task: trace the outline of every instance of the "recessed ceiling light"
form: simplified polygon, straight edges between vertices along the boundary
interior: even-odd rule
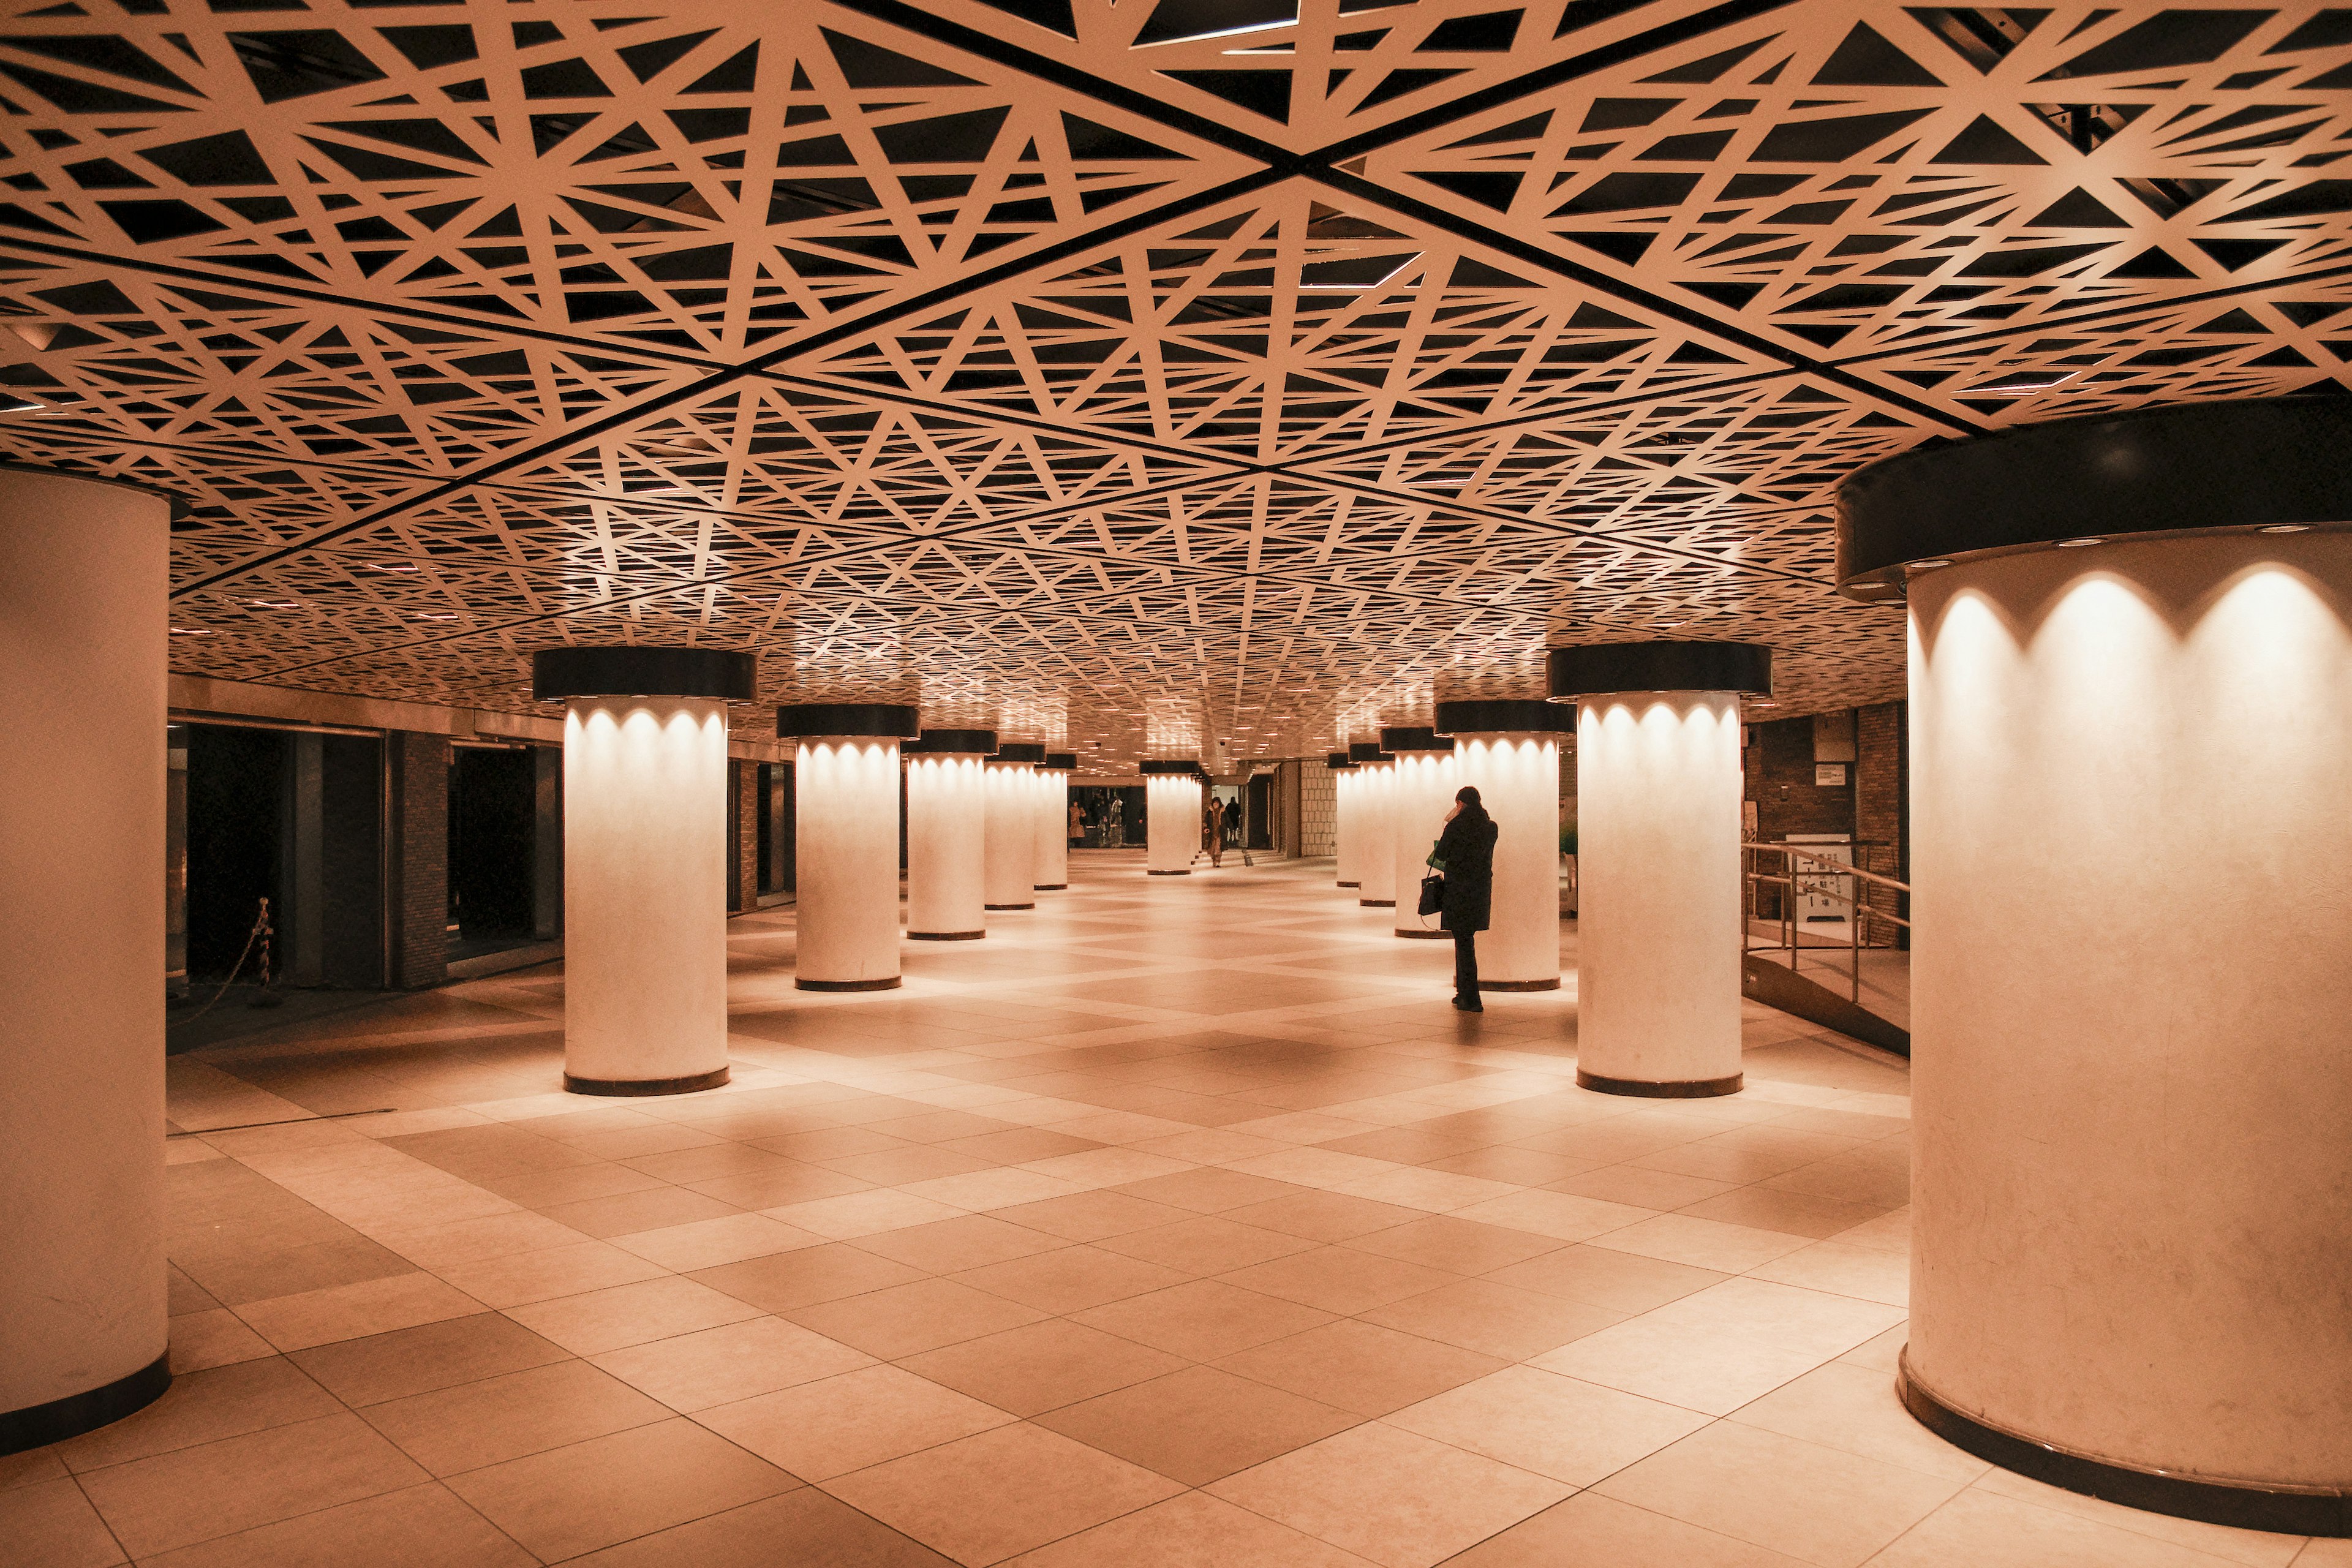
[[[1948,558],[1935,558],[1912,563],[1910,569],[1916,571],[1926,571],[1938,569],[1948,566],[1951,563]]]
[[[2080,537],[2058,542],[2058,547],[2069,549],[2095,546],[2105,542],[2103,537]]]
[[[2308,525],[2290,524],[2266,526],[2258,531],[2264,534],[2291,534],[2308,531]]]

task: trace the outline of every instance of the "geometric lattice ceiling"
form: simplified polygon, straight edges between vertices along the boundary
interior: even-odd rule
[[[955,0],[801,2],[74,0],[8,5],[0,20],[1,455],[165,484],[196,502],[174,541],[173,657],[184,670],[331,690],[524,708],[528,650],[570,640],[683,641],[760,649],[765,698],[891,697],[1120,756],[1209,734],[1245,755],[1307,751],[1450,693],[1529,690],[1545,643],[1674,634],[1774,644],[1790,712],[1900,691],[1900,619],[1828,593],[1830,495],[1853,468],[1927,439],[2115,407],[2352,387],[2352,9],[2303,5],[1906,7],[1874,0]]]

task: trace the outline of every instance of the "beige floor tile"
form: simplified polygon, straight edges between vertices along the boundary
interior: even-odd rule
[[[1456,1217],[1554,1238],[1563,1243],[1580,1242],[1622,1230],[1631,1225],[1654,1217],[1652,1210],[1540,1189],[1530,1189],[1464,1206],[1454,1211]]]
[[[586,1356],[757,1316],[757,1308],[688,1279],[662,1278],[509,1309],[507,1315],[576,1355]]]
[[[1503,1360],[1527,1360],[1622,1320],[1626,1313],[1482,1279],[1466,1279],[1363,1313],[1364,1321]]]
[[[532,1568],[534,1558],[441,1485],[428,1483],[296,1517],[143,1560],[161,1568]]]
[[[127,1417],[59,1444],[52,1451],[71,1470],[78,1473],[337,1413],[338,1401],[289,1360],[273,1357],[179,1376],[159,1399]]]
[[[675,1186],[667,1186],[551,1205],[541,1211],[550,1217],[589,1236],[604,1238],[742,1212],[714,1198]]]
[[[885,1258],[845,1243],[830,1244],[693,1272],[694,1279],[772,1313],[920,1280],[923,1271]]]
[[[1218,1497],[1390,1568],[1428,1568],[1560,1500],[1570,1489],[1561,1484],[1380,1423],[1369,1423],[1225,1479],[1207,1489]]]
[[[839,1240],[857,1238],[958,1216],[967,1212],[959,1206],[886,1188],[878,1188],[773,1207],[761,1211],[771,1217],[812,1233]]]
[[[870,1366],[873,1357],[778,1318],[761,1317],[603,1353],[593,1358],[597,1366],[676,1411],[688,1413]]]
[[[1234,1271],[1222,1277],[1227,1282],[1341,1315],[1361,1312],[1454,1282],[1459,1276],[1420,1264],[1339,1246],[1317,1247]]]
[[[1620,1163],[1595,1168],[1560,1181],[1546,1184],[1549,1190],[1658,1211],[1674,1210],[1736,1189],[1734,1184]]]
[[[1107,1249],[1198,1276],[1222,1273],[1307,1249],[1312,1244],[1303,1238],[1233,1221],[1221,1216],[1202,1215],[1108,1239],[1098,1244]]]
[[[994,1333],[1040,1320],[1045,1314],[1002,1297],[947,1279],[930,1279],[796,1309],[783,1315],[795,1322],[881,1359],[893,1360]]]
[[[1069,1246],[955,1274],[957,1281],[1008,1298],[1042,1311],[1064,1314],[1185,1282],[1189,1277],[1181,1271],[1089,1246]]]
[[[1081,1185],[1016,1166],[968,1173],[906,1184],[901,1190],[908,1195],[942,1203],[974,1213],[1017,1206],[1086,1191]]]
[[[126,1552],[137,1559],[424,1482],[426,1474],[357,1416],[344,1412],[85,1472],[79,1483]]]
[[[803,1488],[646,1535],[572,1561],[567,1568],[946,1568],[948,1560],[814,1488]]]
[[[1965,1563],[1970,1568],[2219,1568],[2234,1561],[2064,1511],[2048,1510],[1973,1488],[1940,1506],[1870,1560],[1874,1568],[1935,1568]],[[2285,1549],[2291,1552],[2300,1549],[2297,1542]],[[2282,1564],[2299,1558],[2275,1558]]]
[[[1812,1244],[1748,1271],[1751,1277],[1869,1300],[1907,1309],[1910,1267],[1907,1255],[1851,1246],[1833,1240]]]
[[[2352,1539],[2343,1538],[2313,1539],[2294,1561],[2294,1568],[2352,1568]]]
[[[740,1208],[764,1210],[872,1190],[871,1183],[817,1164],[791,1161],[782,1166],[715,1177],[688,1184],[687,1190]]]
[[[2290,1562],[2305,1568],[2295,1537],[2239,1529],[2149,1512],[2068,1491],[2007,1470],[1987,1467],[1974,1485],[1973,1489],[2112,1526],[2131,1534],[2155,1539],[2253,1568],[2278,1568]]]
[[[278,1352],[231,1310],[218,1308],[173,1317],[169,1323],[171,1368],[175,1376],[272,1355]]]
[[[1049,1252],[1066,1245],[1058,1238],[988,1215],[968,1214],[863,1238],[861,1249],[932,1274],[950,1274]]]
[[[1066,1320],[1048,1320],[905,1359],[904,1369],[1018,1415],[1030,1416],[1179,1370],[1187,1363],[1181,1358]]]
[[[557,1169],[485,1175],[478,1184],[509,1201],[535,1209],[654,1189],[668,1184],[660,1179],[620,1163],[602,1162]],[[549,1225],[562,1224],[542,1215],[535,1215]]]
[[[688,1420],[681,1418],[606,1436],[457,1476],[447,1484],[501,1531],[545,1561],[558,1561],[793,1489],[794,1479]]]
[[[824,1237],[760,1215],[747,1212],[610,1238],[612,1245],[676,1273],[715,1267],[823,1244]]]
[[[1108,1190],[1087,1192],[992,1210],[995,1218],[1030,1227],[1067,1241],[1086,1243],[1150,1228],[1185,1217],[1188,1211]]]
[[[1843,1361],[1833,1360],[1730,1414],[1730,1420],[1943,1478],[1969,1482],[1985,1474],[1990,1466],[1933,1435],[1902,1407],[1891,1374]]]
[[[483,1303],[430,1274],[418,1272],[343,1285],[239,1305],[236,1312],[257,1333],[279,1350],[289,1352],[480,1312]]]
[[[1723,1273],[1591,1246],[1574,1246],[1488,1273],[1486,1280],[1601,1307],[1629,1315],[1646,1311],[1724,1281]]]
[[[1566,1344],[1535,1361],[1545,1369],[1711,1414],[1725,1415],[1832,1359],[1889,1325],[1896,1309],[1758,1280],[1736,1279]]]
[[[1598,1483],[1597,1492],[1828,1568],[1853,1568],[1885,1547],[1961,1489],[1962,1483],[1732,1423],[1718,1422]]]
[[[1386,1423],[1580,1489],[1699,1429],[1708,1419],[1694,1412],[1528,1367],[1509,1367],[1384,1416]]]
[[[971,1568],[1001,1561],[1162,1500],[1183,1489],[1168,1479],[1024,1422],[968,1437],[835,1479],[826,1488],[843,1500]]]
[[[1003,1411],[894,1366],[877,1365],[698,1412],[695,1419],[743,1448],[805,1480],[824,1480],[1003,1425],[1014,1418]]]
[[[291,1361],[345,1404],[358,1408],[565,1360],[570,1353],[500,1313],[487,1312],[294,1352]]]
[[[1332,1314],[1214,1280],[1198,1280],[1073,1314],[1075,1321],[1195,1361],[1209,1361],[1328,1322]]]
[[[1593,1238],[1591,1246],[1736,1275],[1747,1271],[1807,1246],[1803,1237],[1672,1214],[1660,1215]]]
[[[1107,1522],[1012,1560],[1010,1568],[1364,1568],[1365,1560],[1197,1490],[1175,1497]]]
[[[0,1456],[0,1491],[64,1479],[70,1474],[54,1446]]]
[[[1584,1491],[1453,1558],[1447,1568],[1798,1568],[1801,1561],[1591,1492]]]
[[[1446,1215],[1432,1216],[1351,1238],[1347,1244],[1354,1248],[1410,1261],[1463,1276],[1481,1275],[1558,1249],[1562,1244],[1556,1238]]]
[[[1757,1185],[1739,1188],[1683,1206],[1679,1212],[1690,1216],[1824,1239],[1885,1215],[1885,1208]]]
[[[72,1478],[61,1476],[0,1490],[0,1563],[9,1568],[100,1568],[127,1562],[112,1533]]]
[[[1900,1357],[1908,1339],[1907,1321],[1882,1332],[1838,1358],[1841,1363],[1864,1366],[1883,1373],[1890,1380],[1900,1372]]]
[[[1509,1183],[1441,1171],[1430,1166],[1412,1166],[1347,1182],[1336,1189],[1347,1194],[1430,1212],[1457,1212],[1483,1203],[1507,1202],[1527,1189]]]
[[[444,1477],[669,1418],[671,1410],[583,1361],[568,1360],[366,1407],[363,1418],[435,1476]]]
[[[1192,1366],[1034,1417],[1034,1423],[1192,1487],[1200,1486],[1357,1425],[1359,1416],[1213,1367]]]
[[[1229,1211],[1223,1217],[1266,1229],[1326,1243],[1344,1241],[1429,1218],[1423,1211],[1333,1192],[1307,1191]]]
[[[1221,1368],[1317,1402],[1368,1417],[1380,1415],[1494,1372],[1503,1363],[1495,1357],[1360,1320],[1345,1318],[1225,1357],[1215,1363]]]
[[[507,1308],[658,1278],[666,1268],[604,1241],[579,1240],[577,1232],[569,1233],[574,1239],[569,1244],[439,1267],[436,1271],[456,1287],[490,1307]]]

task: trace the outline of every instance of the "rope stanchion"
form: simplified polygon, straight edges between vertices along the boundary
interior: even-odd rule
[[[283,1005],[283,996],[272,984],[271,949],[273,931],[269,911],[269,900],[261,898],[257,929],[260,942],[259,973],[259,991],[247,1003],[248,1008],[274,1008]]]
[[[263,898],[256,922],[249,931],[245,944],[230,973],[208,1001],[194,1014],[185,1018],[172,1021],[183,1026],[199,1020],[219,1002],[242,972],[247,959],[252,953],[256,942],[265,938],[268,929],[268,900]],[[267,951],[265,946],[264,971],[267,973]]]

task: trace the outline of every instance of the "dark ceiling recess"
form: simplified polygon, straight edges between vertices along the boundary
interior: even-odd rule
[[[20,11],[0,46],[0,455],[175,490],[173,666],[194,673],[496,709],[529,706],[529,652],[553,645],[657,644],[761,652],[761,700],[913,705],[935,726],[1032,734],[1090,755],[1312,754],[1457,702],[1538,697],[1545,647],[1696,637],[1773,646],[1785,711],[1901,695],[1900,626],[1834,595],[1833,497],[1849,475],[1922,445],[2072,416],[2347,391],[2352,307],[2352,10],[2308,5],[1864,6],[1822,0],[821,0],[677,19],[615,0],[299,9],[138,4]]]

